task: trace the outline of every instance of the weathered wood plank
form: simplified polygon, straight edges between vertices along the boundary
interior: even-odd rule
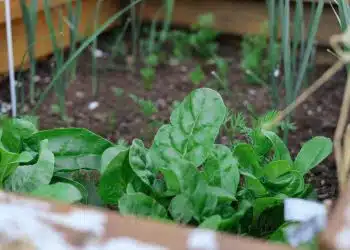
[[[49,35],[49,31],[43,10],[38,13],[38,22],[36,32],[36,39],[37,41],[35,45],[36,57],[41,58],[46,56],[52,53],[52,46]],[[17,69],[21,64],[23,57],[27,51],[27,45],[25,27],[22,19],[16,19],[12,21],[13,29],[14,55],[14,63]],[[79,29],[80,34],[85,36],[93,33],[95,11],[96,7],[96,0],[84,0],[82,4],[82,12]],[[106,21],[119,10],[119,1],[111,0],[104,0],[100,10],[99,23],[101,24]],[[0,58],[5,59],[0,61],[0,74],[2,73],[6,74],[8,70],[7,59],[7,48],[5,36],[6,32],[4,24],[0,24]],[[59,5],[52,9],[52,18],[58,35],[58,30],[60,17],[59,8],[61,8],[64,15],[67,16],[67,11],[64,5]],[[59,44],[63,47],[69,46],[69,28],[67,24],[65,24],[62,32],[58,37]],[[29,59],[27,56],[24,61],[24,65],[28,64]]]
[[[11,0],[11,13],[12,19],[15,19],[22,18],[22,13],[20,4],[20,0]],[[4,4],[0,4],[0,24],[4,23],[5,21],[5,6]],[[55,1],[50,1],[51,8],[54,8],[63,4],[67,2],[67,0],[53,0]],[[43,10],[44,9],[43,4],[44,0],[38,0],[38,5],[37,12],[39,12]],[[27,3],[29,3],[32,1],[30,0],[26,0]],[[73,2],[75,1],[77,0],[73,0]]]
[[[188,26],[196,22],[198,16],[202,14],[210,12],[214,14],[215,18],[215,28],[224,33],[243,35],[246,34],[255,34],[260,32],[262,24],[268,20],[267,7],[266,9],[265,1],[259,1],[237,0],[232,1],[224,0],[203,0],[199,1],[183,0],[177,0],[175,6],[173,13],[173,23],[182,26]],[[317,35],[318,42],[323,45],[328,45],[330,36],[339,32],[339,25],[331,7],[326,4]],[[164,1],[156,0],[148,0],[143,11],[143,18],[148,21],[152,20]],[[306,3],[305,10],[305,17],[308,21],[310,14],[310,5]],[[164,12],[162,12],[159,17],[160,21],[164,16]]]
[[[41,200],[34,200],[33,198],[16,196],[12,194],[0,192],[0,222],[0,249],[8,249],[16,243],[18,249],[37,249],[34,245],[40,245],[42,249],[107,249],[124,250],[131,249],[186,250],[204,249],[203,247],[196,248],[190,243],[194,238],[197,243],[206,242],[205,249],[214,249],[228,250],[233,248],[237,250],[253,249],[266,250],[293,250],[286,245],[274,244],[258,240],[217,233],[210,231],[199,231],[192,228],[171,224],[164,224],[148,219],[141,219],[129,216],[125,217],[119,215],[115,212],[95,209],[79,206],[74,206]],[[18,248],[20,244],[24,248]],[[147,244],[148,248],[143,245]],[[17,228],[14,230],[8,229]]]

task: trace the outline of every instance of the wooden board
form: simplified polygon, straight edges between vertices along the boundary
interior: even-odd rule
[[[261,32],[261,27],[264,22],[268,20],[268,15],[265,1],[241,0],[203,0],[199,1],[187,0],[176,0],[176,1],[173,13],[173,23],[182,26],[188,26],[196,22],[197,18],[199,15],[211,12],[215,17],[215,28],[221,32],[239,35],[250,34],[255,34]],[[317,35],[318,42],[323,45],[328,45],[330,36],[336,34],[340,31],[336,17],[331,7],[327,4],[325,7]],[[143,12],[143,18],[148,21],[152,20],[159,9],[162,5],[163,1],[159,0],[148,0],[145,5]],[[310,12],[310,4],[305,4],[305,18],[309,20]],[[159,15],[159,19],[164,18],[164,11]]]
[[[15,19],[22,18],[22,13],[20,4],[20,0],[11,0],[11,16],[13,20]],[[5,23],[5,6],[4,4],[0,4],[0,24]],[[67,0],[53,0],[55,1],[50,1],[50,4],[51,8],[54,8],[63,4],[67,2]],[[37,12],[39,12],[43,11],[44,7],[43,6],[44,0],[38,0],[38,5]],[[26,0],[26,3],[30,3],[32,1],[30,0]],[[73,0],[73,2],[75,1],[77,0]]]
[[[43,249],[73,249],[77,250],[92,249],[113,249],[117,250],[140,249],[169,250],[197,250],[201,249],[222,250],[228,250],[232,249],[239,250],[253,249],[262,250],[293,250],[286,245],[274,244],[263,241],[207,231],[171,224],[164,224],[148,219],[141,219],[129,216],[125,217],[119,215],[114,211],[100,210],[79,206],[73,206],[25,197],[16,196],[12,194],[0,192],[0,222],[0,249],[12,249],[23,250],[38,249],[31,246],[37,244]],[[206,244],[194,249],[193,241]],[[10,248],[14,243],[16,239],[17,248]],[[23,243],[23,248],[17,247]],[[148,249],[143,245],[148,244]],[[141,243],[144,248],[139,247]]]
[[[27,51],[27,46],[25,26],[21,17],[18,11],[18,0],[13,2],[15,17],[12,22],[14,49],[14,63],[16,68],[18,69],[22,62],[23,58]],[[42,58],[52,53],[52,46],[49,34],[49,30],[46,21],[44,12],[42,10],[42,4],[41,9],[38,13],[38,22],[36,32],[36,38],[35,49],[37,58]],[[96,4],[96,0],[83,0],[82,5],[82,12],[79,29],[80,34],[84,36],[92,34],[94,25]],[[6,74],[8,70],[7,59],[7,49],[5,24],[0,22],[0,58],[4,58],[0,62],[0,74]],[[104,0],[101,6],[99,20],[100,25],[106,21],[119,10],[119,1],[111,0]],[[55,0],[53,5],[51,14],[56,28],[56,33],[59,34],[60,8],[64,16],[67,16],[66,6],[61,3],[67,0]],[[69,28],[67,24],[64,24],[62,32],[58,37],[59,45],[66,48],[69,44]],[[27,56],[24,61],[24,65],[28,64],[29,59]],[[0,12],[4,12],[2,8]]]

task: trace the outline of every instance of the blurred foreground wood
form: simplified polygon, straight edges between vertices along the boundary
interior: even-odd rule
[[[14,63],[18,71],[27,50],[27,38],[20,5],[20,0],[11,0],[11,7],[14,50]],[[36,31],[36,38],[35,49],[37,58],[42,58],[53,53],[49,30],[47,25],[43,8],[43,0],[38,0],[38,19]],[[68,18],[68,13],[65,4],[67,0],[56,0],[52,1],[49,1],[51,6],[51,13],[54,24],[56,28],[56,34],[58,42],[61,47],[66,47],[69,45],[70,37],[70,33],[69,26],[64,22],[62,33],[60,34],[58,28],[61,17],[60,14],[61,9],[64,16],[63,18]],[[94,0],[82,0],[82,7],[81,18],[79,28],[79,32],[82,38],[87,36],[93,34],[94,21],[96,5],[98,1]],[[7,74],[8,69],[7,60],[7,47],[6,40],[5,17],[5,5],[0,1],[0,56],[3,60],[0,61],[0,74]],[[101,5],[99,17],[99,25],[106,21],[119,10],[119,1],[111,0],[104,0]],[[27,56],[24,61],[24,68],[28,67],[29,58]]]
[[[98,249],[103,250],[129,250],[133,249],[154,250],[158,249],[199,250],[227,250],[231,249],[240,250],[252,249],[269,250],[290,250],[289,246],[267,243],[262,241],[232,236],[184,227],[172,224],[164,224],[151,220],[120,216],[116,212],[99,210],[85,207],[72,206],[41,200],[36,200],[32,198],[16,196],[12,194],[0,192],[0,249],[12,249],[23,250],[41,249],[74,250],[79,249],[94,250]],[[195,248],[196,243],[198,248]]]

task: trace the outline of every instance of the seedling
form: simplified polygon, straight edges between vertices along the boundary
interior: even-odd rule
[[[156,72],[154,68],[152,67],[145,67],[140,70],[140,74],[141,74],[144,85],[144,88],[147,90],[151,90],[156,77]]]
[[[191,82],[195,85],[199,85],[205,78],[205,76],[204,72],[203,72],[201,67],[198,65],[190,74],[190,78]]]

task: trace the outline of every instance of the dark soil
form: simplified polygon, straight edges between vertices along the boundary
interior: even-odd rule
[[[56,97],[52,94],[41,107],[39,112],[41,129],[65,126],[74,126],[87,128],[114,141],[122,138],[129,142],[134,138],[141,138],[150,146],[157,127],[150,121],[167,121],[172,108],[173,101],[182,99],[192,90],[201,86],[194,86],[188,76],[196,64],[191,62],[174,66],[166,65],[160,66],[157,71],[157,77],[152,90],[146,91],[139,75],[123,70],[106,70],[104,66],[108,64],[107,59],[99,59],[100,71],[98,75],[98,80],[100,84],[100,90],[97,97],[93,97],[91,84],[92,80],[88,52],[80,58],[79,67],[76,80],[70,84],[66,97],[67,114],[71,119],[68,123],[62,121],[59,114],[53,112],[51,105],[56,103]],[[298,128],[290,134],[289,147],[293,154],[299,151],[302,144],[313,136],[320,135],[332,137],[336,126],[345,83],[345,73],[340,73],[335,77],[297,109],[293,120]],[[262,114],[271,108],[267,87],[246,84],[239,66],[239,52],[237,48],[231,58],[233,63],[230,68],[229,85],[229,91],[221,91],[226,104],[235,112],[240,111],[247,113],[247,104],[254,106],[258,114]],[[337,182],[334,158],[331,156],[312,171],[308,178],[316,189],[320,200],[337,197]],[[156,105],[159,111],[150,118],[144,116],[137,105],[127,95],[134,94],[143,98],[152,100]],[[38,73],[40,77],[39,86],[45,87],[50,80],[49,76],[48,63],[43,63]],[[0,91],[0,100],[8,101],[8,91],[3,87]],[[116,96],[113,91],[114,87],[121,88],[125,91],[122,96]],[[100,105],[95,110],[89,110],[88,104],[95,101]],[[324,70],[326,66],[318,66],[316,71],[319,76]],[[32,107],[27,103],[24,108],[28,113]],[[209,66],[207,80],[212,79]],[[224,144],[227,139],[224,137],[220,139]],[[214,88],[218,86],[209,86]]]

